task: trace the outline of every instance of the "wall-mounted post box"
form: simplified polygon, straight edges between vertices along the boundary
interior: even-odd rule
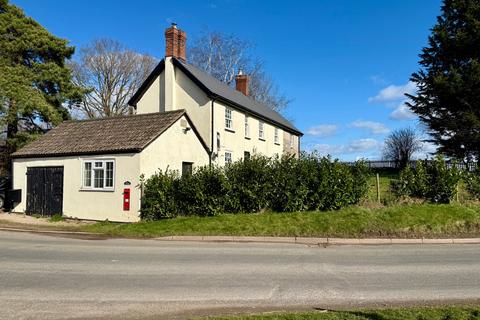
[[[125,211],[129,211],[130,209],[130,188],[125,188],[123,192],[123,210]]]

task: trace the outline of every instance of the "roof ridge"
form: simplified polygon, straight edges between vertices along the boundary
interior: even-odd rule
[[[112,121],[117,119],[136,118],[140,117],[156,115],[160,115],[174,113],[186,113],[186,109],[180,109],[176,110],[173,110],[161,112],[156,112],[137,114],[122,115],[99,118],[89,119],[72,119],[63,121],[61,124],[72,123],[83,123],[87,122],[106,121]]]

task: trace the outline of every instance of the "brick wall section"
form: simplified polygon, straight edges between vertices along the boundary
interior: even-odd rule
[[[236,81],[236,90],[240,91],[241,92],[245,95],[248,96],[249,94],[249,77],[246,75],[239,75],[241,74],[237,75],[235,79]]]
[[[174,57],[181,60],[186,61],[186,42],[187,38],[185,32],[177,28],[176,25],[172,25],[170,28],[166,29],[165,33],[166,45],[166,52],[165,57]]]

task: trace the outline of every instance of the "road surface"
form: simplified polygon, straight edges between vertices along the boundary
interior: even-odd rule
[[[221,243],[165,242],[150,240],[111,239],[107,240],[86,240],[0,231],[0,319],[173,319],[219,312],[275,310],[294,308],[329,308],[391,304],[462,301],[480,301],[480,245],[335,246],[326,248],[284,244]]]

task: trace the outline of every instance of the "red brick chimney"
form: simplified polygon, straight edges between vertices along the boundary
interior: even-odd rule
[[[245,95],[248,96],[249,94],[249,77],[248,75],[244,75],[242,71],[240,70],[238,74],[235,78],[236,84],[236,90],[241,92]]]
[[[186,41],[187,37],[185,32],[177,28],[177,25],[173,22],[170,28],[166,29],[165,33],[166,45],[166,52],[165,57],[174,57],[179,59],[185,62],[186,60]]]

